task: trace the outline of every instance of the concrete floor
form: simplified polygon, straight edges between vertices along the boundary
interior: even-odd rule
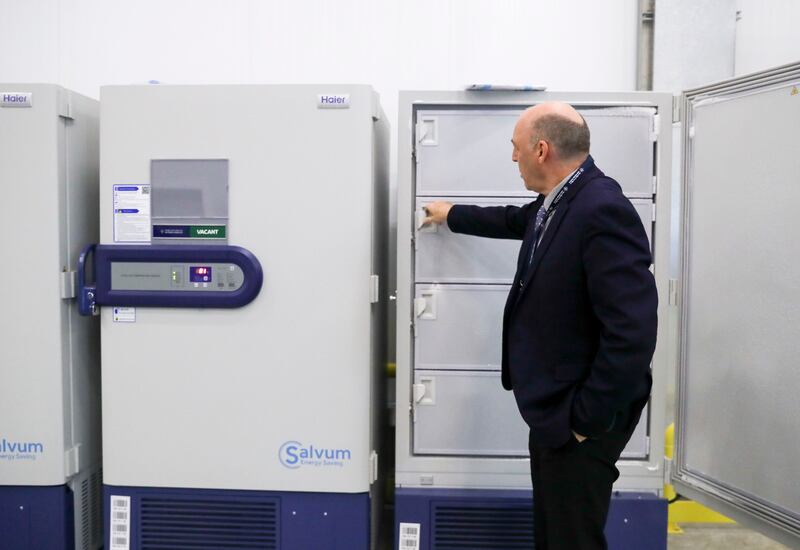
[[[692,524],[682,526],[684,533],[680,534],[669,534],[668,539],[668,550],[784,550],[788,548],[758,533],[737,525]]]

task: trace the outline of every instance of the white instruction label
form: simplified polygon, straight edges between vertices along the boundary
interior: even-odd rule
[[[113,307],[113,322],[136,323],[136,307]]]
[[[130,496],[122,496],[112,495],[110,499],[111,503],[110,518],[110,550],[130,550]]]
[[[151,220],[150,185],[113,185],[114,238],[114,242],[150,242]]]
[[[420,546],[420,531],[421,525],[418,523],[400,523],[399,528],[399,550],[419,550]]]

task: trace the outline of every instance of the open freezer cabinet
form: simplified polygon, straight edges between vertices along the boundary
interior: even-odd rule
[[[653,364],[654,387],[651,401],[619,463],[621,474],[616,489],[658,496],[664,485],[663,441],[669,316],[675,312],[669,301],[669,232],[673,98],[670,94],[644,93],[454,92],[402,92],[400,106],[398,213],[398,286],[396,480],[397,489],[504,490],[531,491],[527,427],[519,415],[512,393],[502,390],[500,379],[502,312],[515,269],[521,241],[481,238],[451,233],[447,226],[421,227],[425,204],[437,200],[483,206],[524,205],[537,197],[526,189],[512,160],[510,139],[518,116],[527,107],[550,99],[571,102],[587,120],[592,134],[592,154],[600,168],[617,180],[641,217],[654,253],[654,269],[661,299],[659,341]]]
[[[800,548],[800,484],[798,480],[800,421],[800,337],[800,257],[798,253],[800,180],[800,63],[686,92],[682,104],[683,131],[682,272],[679,287],[679,308],[676,449],[672,477],[679,493],[703,503],[794,548]]]

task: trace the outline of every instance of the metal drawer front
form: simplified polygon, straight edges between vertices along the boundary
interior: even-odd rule
[[[417,167],[416,178],[416,192],[418,196],[527,196],[529,192],[525,188],[517,166],[511,159],[513,148],[510,142],[520,109],[508,110],[421,110],[417,113],[416,142]],[[653,193],[654,109],[641,107],[598,107],[579,109],[590,128],[592,154],[601,170],[618,181],[629,197],[651,197]]]
[[[418,454],[480,456],[528,456],[528,429],[518,411],[512,394],[502,389],[499,372],[417,371],[414,383],[426,389],[415,405],[414,452]]]
[[[503,285],[417,285],[415,305],[416,327],[415,350],[415,364],[417,369],[464,370],[500,370],[501,350],[502,316],[509,286]]]
[[[517,258],[522,240],[492,239],[452,233],[444,223],[440,226],[423,228],[416,231],[416,255],[415,278],[417,283],[462,283],[511,284],[515,273]],[[510,204],[521,206],[529,201],[504,199],[461,200],[450,198],[444,199],[461,204],[475,204],[481,206],[494,206]],[[432,201],[425,199],[417,199],[417,213],[426,204]]]

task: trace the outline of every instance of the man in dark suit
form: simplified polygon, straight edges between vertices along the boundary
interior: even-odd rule
[[[515,278],[506,303],[503,322],[502,384],[513,391],[519,410],[530,429],[529,442],[534,501],[534,535],[537,550],[606,549],[604,532],[613,482],[620,476],[615,464],[633,432],[649,396],[652,382],[650,364],[656,343],[657,295],[651,265],[650,247],[641,220],[615,180],[602,173],[589,154],[590,135],[585,120],[568,104],[547,102],[528,109],[520,116],[513,134],[513,161],[517,163],[526,188],[539,194],[536,200],[522,207],[482,207],[435,202],[428,205],[426,223],[446,223],[453,232],[486,237],[522,240]]]

